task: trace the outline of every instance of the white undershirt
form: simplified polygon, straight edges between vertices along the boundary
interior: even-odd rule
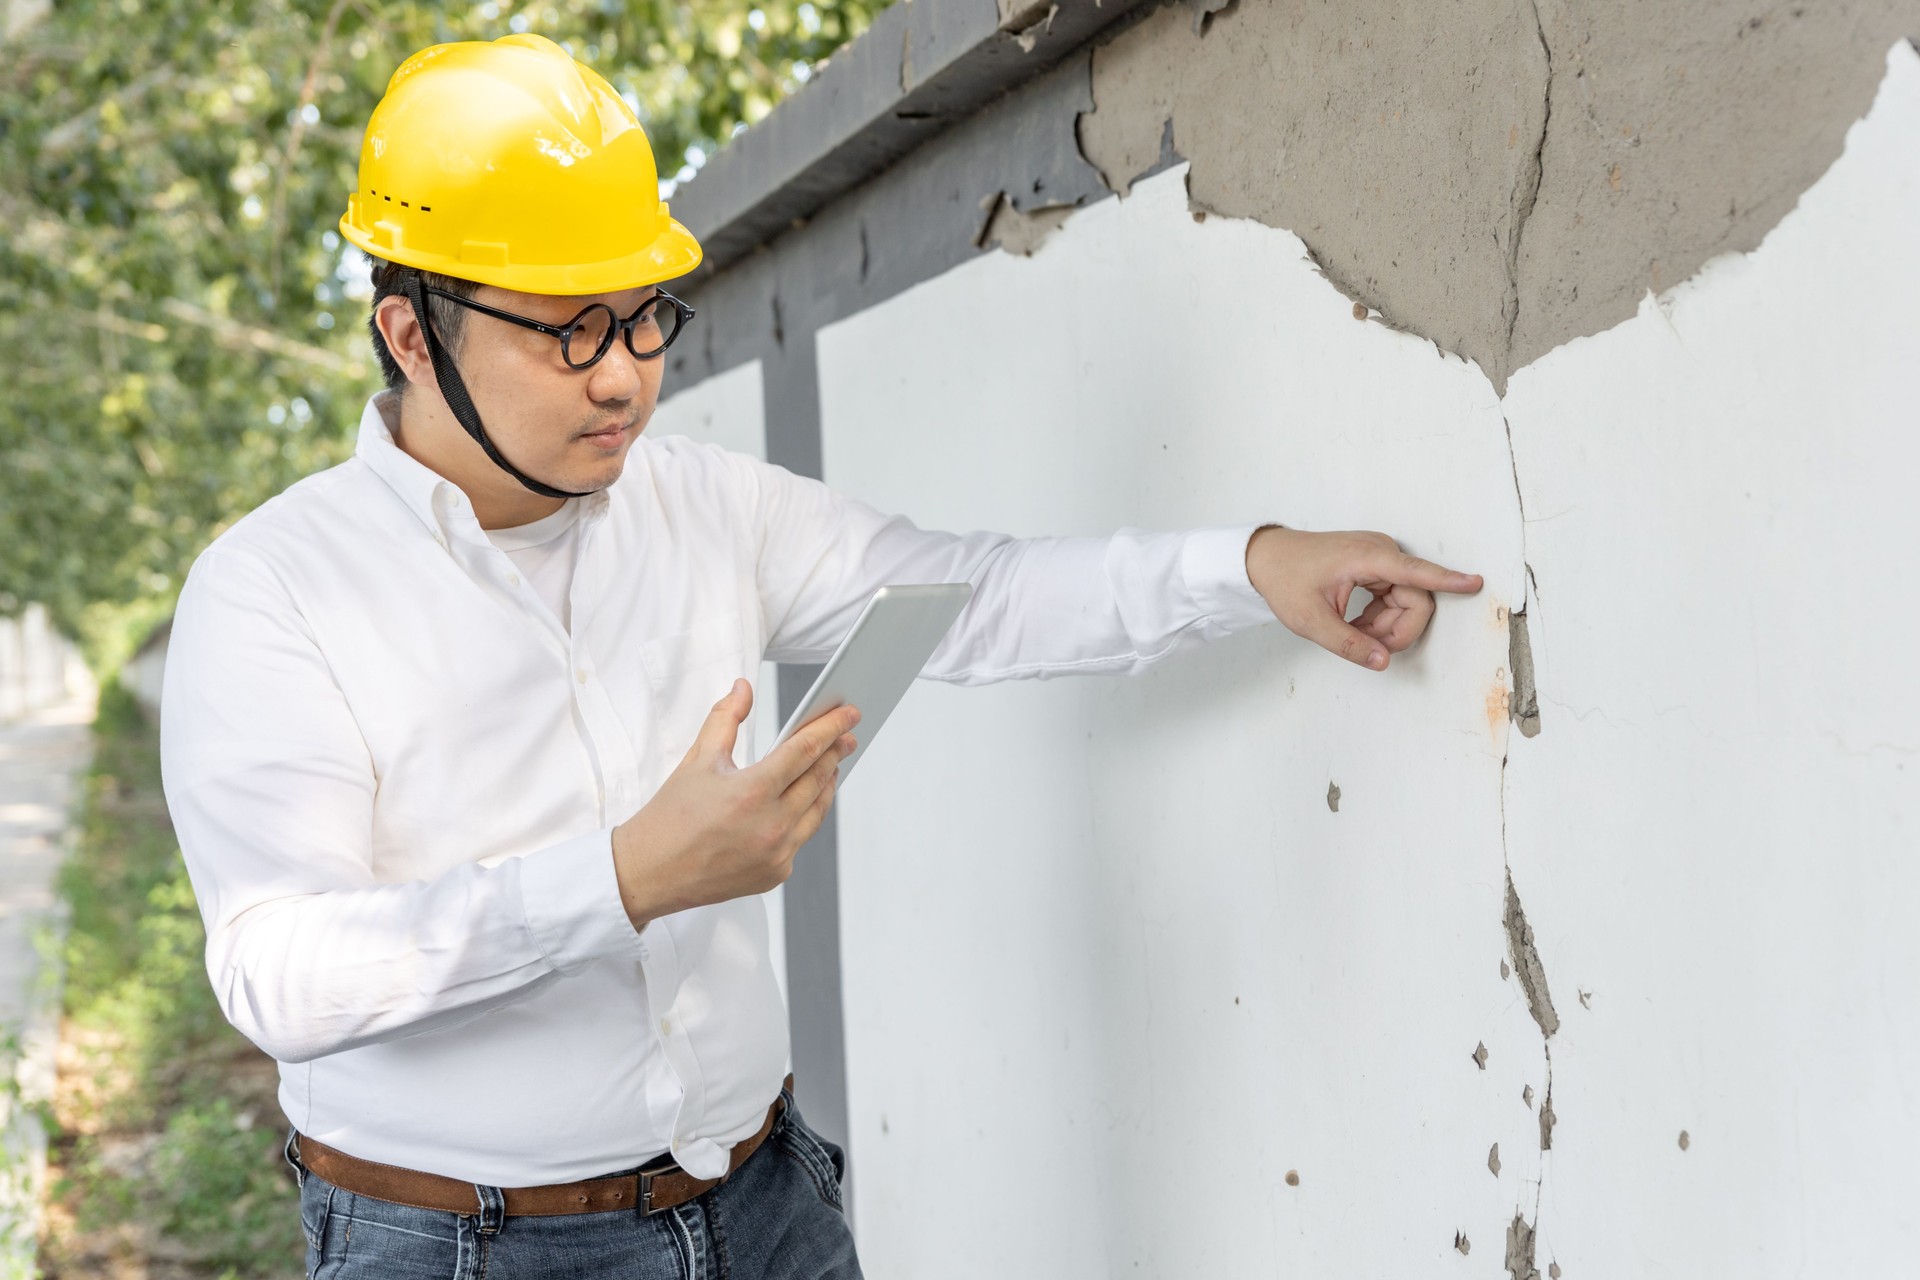
[[[578,543],[580,500],[570,498],[553,514],[527,524],[484,531],[491,544],[504,551],[559,620],[564,631],[571,633],[570,596]]]

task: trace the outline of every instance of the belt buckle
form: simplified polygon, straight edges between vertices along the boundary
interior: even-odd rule
[[[657,1174],[667,1172],[667,1169],[653,1171],[641,1170],[638,1174],[639,1193],[637,1197],[637,1207],[643,1216],[664,1210],[666,1205],[656,1209],[652,1202],[653,1194],[653,1181]]]

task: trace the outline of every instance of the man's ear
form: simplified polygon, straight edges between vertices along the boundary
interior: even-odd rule
[[[425,344],[425,339],[410,301],[402,295],[389,295],[379,300],[374,312],[374,320],[391,354],[410,383],[426,387],[437,385]]]

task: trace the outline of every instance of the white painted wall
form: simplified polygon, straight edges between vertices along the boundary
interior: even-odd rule
[[[669,387],[644,433],[649,438],[680,434],[766,459],[766,438],[761,367],[757,361],[744,364],[682,390]],[[777,736],[782,723],[778,714],[777,663],[762,662],[754,687],[754,704],[750,716],[753,744],[737,743],[736,764],[750,765]],[[774,968],[784,997],[786,989],[784,885],[764,896],[768,908],[769,938]]]
[[[1353,314],[1284,231],[1187,213],[1181,169],[1078,213],[1031,259],[983,256],[819,335],[827,481],[928,527],[1072,535],[1274,518],[1308,529],[1384,529],[1411,551],[1487,577],[1479,597],[1443,598],[1428,637],[1381,676],[1349,666],[1273,625],[1137,677],[914,689],[838,810],[855,1213],[866,1271],[890,1277],[1500,1276],[1515,1215],[1539,1228],[1534,1261],[1571,1277],[1899,1274],[1920,1244],[1920,859],[1920,678],[1905,652],[1919,617],[1909,550],[1920,538],[1913,352],[1920,350],[1920,62],[1905,44],[1843,157],[1755,253],[1717,262],[1613,331],[1566,345],[1515,376],[1504,404],[1477,368]],[[1560,1026],[1547,1040],[1505,962],[1508,872],[1533,927]],[[1528,609],[1543,729],[1524,739],[1506,721],[1508,607]],[[1538,1140],[1550,1050],[1552,1151]]]

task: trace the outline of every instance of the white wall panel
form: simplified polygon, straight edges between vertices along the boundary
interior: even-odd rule
[[[1840,162],[1754,255],[1714,266],[1613,332],[1564,347],[1515,377],[1505,406],[1478,369],[1352,313],[1286,232],[1188,213],[1180,169],[1078,214],[1030,260],[988,254],[819,335],[827,481],[928,527],[1064,534],[1275,519],[1306,528],[1381,528],[1414,552],[1488,577],[1479,597],[1443,598],[1429,637],[1380,676],[1345,664],[1272,625],[1136,677],[914,689],[837,805],[856,1220],[868,1273],[900,1277],[1502,1274],[1509,1223],[1538,1218],[1537,1264],[1578,1275],[1793,1275],[1902,1258],[1914,1247],[1917,1034],[1915,821],[1920,685],[1900,653],[1920,613],[1909,591],[1914,433],[1920,77],[1904,44],[1880,101]],[[1549,1085],[1542,1035],[1504,961],[1509,861],[1561,1021],[1553,1040],[1554,1149],[1540,1152],[1538,1109]],[[1523,740],[1506,721],[1507,606],[1528,606],[1545,729]]]

